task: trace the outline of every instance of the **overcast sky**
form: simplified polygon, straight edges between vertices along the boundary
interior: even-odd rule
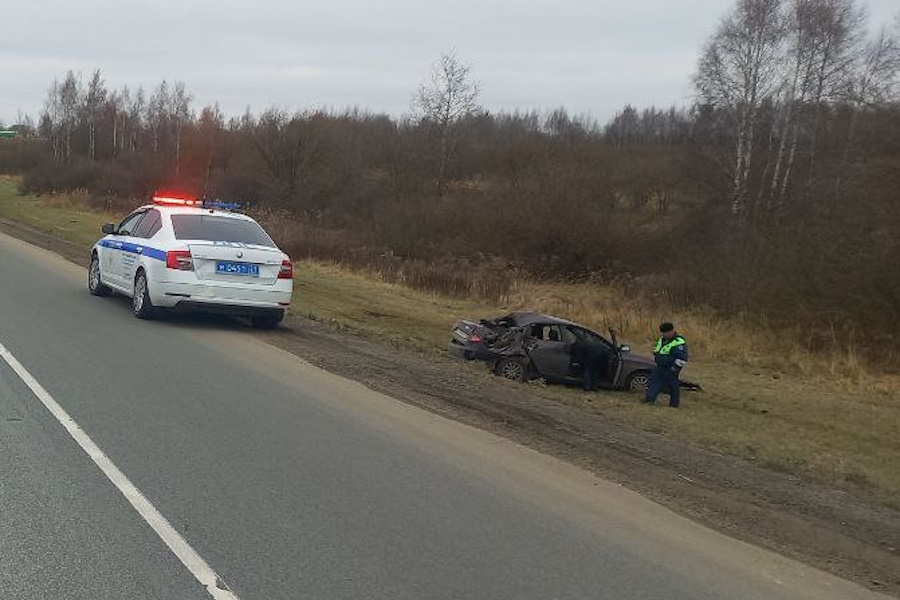
[[[449,0],[252,0],[1,0],[0,13],[0,120],[14,123],[19,109],[36,117],[50,82],[72,68],[86,79],[99,67],[109,87],[154,85],[161,79],[184,81],[195,98],[195,108],[218,100],[226,114],[239,114],[248,106],[256,112],[274,105],[289,109],[315,107],[343,108],[353,106],[398,114],[408,111],[411,95],[442,51],[454,48],[483,86],[482,103],[489,109],[549,109],[560,106],[605,120],[627,102],[640,106],[682,104],[691,100],[690,76],[700,47],[732,2],[723,0]],[[889,22],[897,8],[897,0],[868,0],[870,23]]]

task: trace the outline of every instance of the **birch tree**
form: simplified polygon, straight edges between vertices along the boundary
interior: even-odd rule
[[[96,135],[97,125],[101,111],[107,99],[107,91],[100,70],[95,70],[89,82],[83,98],[83,107],[84,117],[87,122],[88,132],[88,157],[92,160],[96,158]]]
[[[190,107],[192,96],[186,92],[185,85],[182,81],[177,81],[174,86],[173,91],[169,99],[169,104],[168,111],[173,129],[175,141],[175,171],[176,177],[180,172],[181,147],[182,131],[183,127],[192,117]]]
[[[53,152],[54,161],[58,163],[62,161],[64,149],[64,141],[61,134],[62,108],[60,98],[60,83],[55,79],[51,86],[48,90],[41,116],[41,124],[40,131],[42,136],[50,139]]]
[[[815,170],[822,117],[825,104],[839,98],[840,91],[844,88],[852,73],[852,69],[864,32],[865,14],[854,0],[819,0],[812,3],[812,18],[815,46],[815,51],[812,57],[812,96],[810,100],[813,106],[812,122],[809,128],[810,136],[807,152],[808,160],[805,196],[809,199],[811,190],[816,174]]]
[[[734,156],[731,171],[732,187],[730,195],[730,210],[737,223],[742,223],[747,212],[748,188],[753,155],[756,144],[757,125],[761,106],[775,95],[782,80],[779,76],[779,58],[784,40],[784,23],[781,0],[739,0],[736,8],[723,19],[717,31],[707,44],[701,57],[695,84],[703,102],[724,109],[733,115]]]
[[[900,100],[898,81],[900,74],[900,15],[899,13],[893,32],[883,27],[869,40],[857,58],[853,73],[847,82],[844,99],[853,107],[841,161],[835,180],[835,195],[840,192],[843,177],[855,140],[857,122],[862,111],[881,105]]]
[[[108,112],[112,127],[111,134],[112,158],[117,158],[124,149],[124,142],[127,138],[128,132],[128,115],[127,108],[131,100],[130,95],[130,90],[126,85],[121,90],[113,92],[110,96],[108,103]]]
[[[134,94],[131,98],[128,104],[129,151],[133,153],[139,149],[140,145],[140,139],[139,137],[144,125],[144,117],[147,110],[146,94],[142,86],[139,86]]]
[[[471,66],[460,61],[453,51],[442,55],[437,63],[433,65],[430,79],[420,86],[414,100],[414,107],[420,124],[434,128],[438,147],[438,156],[436,189],[439,197],[445,193],[448,181],[448,170],[461,137],[461,132],[458,126],[464,120],[477,114],[480,110],[478,99],[480,93],[479,84],[471,79]]]
[[[157,154],[160,150],[161,140],[168,123],[170,104],[171,103],[168,84],[164,79],[159,85],[151,96],[147,105],[147,124],[151,128],[153,144],[153,152]]]
[[[72,138],[77,122],[79,109],[81,102],[82,92],[80,79],[70,70],[58,90],[59,114],[63,137],[62,155],[63,161],[68,161],[72,153]]]

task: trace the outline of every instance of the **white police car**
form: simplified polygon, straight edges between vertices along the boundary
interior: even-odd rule
[[[249,317],[256,328],[274,328],[283,318],[286,307],[290,304],[293,284],[293,266],[288,256],[280,250],[261,226],[253,218],[231,211],[237,206],[174,196],[156,196],[150,205],[142,206],[130,214],[118,225],[106,224],[102,229],[105,236],[93,246],[88,274],[89,292],[94,295],[105,296],[115,291],[131,297],[134,314],[141,319],[153,318],[160,310],[213,312]]]

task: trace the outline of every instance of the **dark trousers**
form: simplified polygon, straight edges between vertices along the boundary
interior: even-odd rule
[[[590,348],[582,359],[583,365],[583,389],[586,391],[596,391],[599,387],[600,382],[606,379],[609,368],[609,358],[608,354],[595,348]]]
[[[583,380],[583,387],[584,391],[594,391],[597,389],[596,382],[597,375],[595,366],[589,363],[584,365]]]
[[[678,407],[680,403],[680,387],[678,377],[678,372],[670,369],[655,368],[652,372],[650,380],[645,396],[645,402],[651,403],[655,402],[659,394],[668,392],[670,396],[669,406],[674,407]]]

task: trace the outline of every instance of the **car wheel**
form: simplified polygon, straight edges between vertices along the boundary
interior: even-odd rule
[[[91,262],[88,271],[88,286],[90,294],[97,296],[109,296],[112,291],[109,287],[102,283],[99,258],[97,254],[92,254]]]
[[[136,276],[134,284],[134,291],[132,299],[133,309],[134,315],[140,319],[151,319],[155,317],[156,312],[149,295],[149,288],[145,272],[141,269]]]
[[[641,392],[645,391],[649,385],[650,381],[650,373],[646,371],[637,371],[630,374],[627,379],[625,387],[630,391]]]
[[[496,374],[507,379],[518,382],[524,382],[527,378],[527,366],[524,360],[516,358],[507,358],[499,361],[496,367]]]
[[[283,314],[277,316],[255,317],[251,318],[251,323],[254,328],[264,330],[271,330],[276,328],[283,319]]]

